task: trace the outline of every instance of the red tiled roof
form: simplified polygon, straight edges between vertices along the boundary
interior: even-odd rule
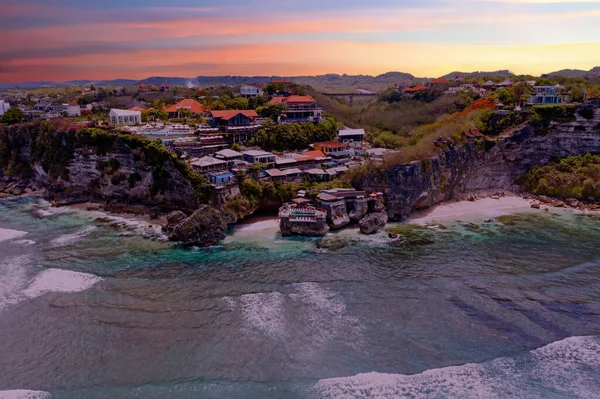
[[[130,111],[137,111],[141,112],[146,110],[147,109],[140,107],[136,106],[128,109]]]
[[[161,88],[163,87],[167,88],[170,87],[168,83],[167,82],[163,82],[160,86]]]
[[[188,109],[194,114],[204,113],[205,111],[204,107],[200,103],[195,100],[191,99],[185,99],[180,102],[176,104],[169,107],[166,111],[169,113],[177,113],[180,108]]]
[[[287,104],[294,104],[311,103],[315,102],[313,97],[309,95],[303,96],[296,95],[292,95],[288,97],[275,97],[269,101],[269,104],[276,104],[280,103]]]
[[[324,153],[322,151],[318,150],[312,150],[308,151],[305,151],[301,153],[302,157],[297,157],[294,159],[298,162],[315,160],[320,158],[324,158],[326,157]]]
[[[73,101],[71,102],[69,102],[68,105],[71,106],[77,106],[78,104],[77,102]]]
[[[258,117],[258,114],[253,110],[224,110],[222,111],[211,111],[211,116],[212,114],[213,118],[218,118],[224,120],[228,120],[232,118],[241,113],[242,114],[250,119]]]
[[[435,79],[430,82],[433,84],[438,84],[449,83],[449,81],[445,78],[442,77]]]
[[[403,92],[408,92],[408,93],[412,92],[425,91],[429,89],[425,86],[421,84],[414,87],[402,89]]]
[[[464,135],[468,137],[474,138],[483,137],[483,134],[477,128],[473,128],[463,132]]]
[[[329,149],[338,148],[347,148],[347,145],[343,143],[331,141],[332,142],[323,142],[315,143],[313,144],[314,148],[325,148]]]

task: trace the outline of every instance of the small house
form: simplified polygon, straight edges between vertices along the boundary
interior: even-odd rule
[[[276,156],[272,153],[260,150],[250,150],[242,152],[244,161],[245,161],[251,164],[258,164],[256,163],[265,164],[271,166],[275,164],[276,160]]]
[[[193,99],[185,99],[167,108],[166,112],[168,113],[168,118],[180,118],[184,117],[188,113],[194,117],[198,117],[205,113],[205,110],[202,104],[197,101]]]
[[[338,131],[338,140],[343,143],[353,148],[362,148],[362,143],[366,134],[364,129],[346,129]]]
[[[210,111],[211,116],[210,125],[213,127],[223,126],[230,127],[247,126],[251,124],[259,115],[253,110],[224,110],[222,111]]]
[[[112,125],[134,125],[142,123],[141,115],[141,111],[133,111],[116,109],[112,109],[109,113],[110,123]]]

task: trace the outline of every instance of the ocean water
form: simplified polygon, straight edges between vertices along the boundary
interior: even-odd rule
[[[339,250],[317,249],[315,239],[283,239],[271,221],[247,225],[232,231],[224,243],[209,249],[186,249],[167,242],[147,223],[65,208],[55,209],[37,198],[0,200],[0,398],[487,398],[600,398],[600,218],[566,213],[535,213],[522,215],[506,223],[451,223],[446,230],[435,231],[432,245],[392,248],[384,233],[368,238],[349,230],[331,235],[347,244]]]

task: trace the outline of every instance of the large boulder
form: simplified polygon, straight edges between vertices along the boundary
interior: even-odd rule
[[[182,223],[187,219],[187,215],[184,212],[180,211],[172,211],[167,217],[167,224],[164,229],[165,232],[170,235],[175,229],[178,226]]]
[[[297,236],[318,237],[326,235],[329,232],[330,228],[326,222],[325,219],[319,220],[316,222],[291,222],[285,218],[280,218],[280,229],[282,236],[286,237],[293,236]]]
[[[354,208],[349,214],[350,220],[355,223],[359,222],[367,213],[368,211],[368,204],[366,200],[364,199],[356,199],[354,203]]]
[[[350,217],[347,212],[346,205],[345,201],[343,199],[336,202],[321,205],[327,209],[327,223],[331,229],[340,229],[350,224],[351,222]]]
[[[181,213],[174,213],[169,215],[172,222],[167,226],[167,230],[170,230],[169,237],[170,241],[180,241],[187,246],[211,246],[223,240],[226,236],[227,223],[223,214],[211,206],[203,205],[190,216],[176,224],[174,223],[182,219]]]
[[[360,220],[359,224],[360,230],[363,234],[371,235],[376,233],[385,226],[388,221],[388,216],[386,212],[378,212],[369,214]]]

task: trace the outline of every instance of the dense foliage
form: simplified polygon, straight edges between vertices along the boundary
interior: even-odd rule
[[[263,126],[266,127],[258,131],[248,144],[260,146],[263,150],[299,150],[306,149],[312,143],[333,140],[337,135],[338,129],[336,121],[332,118],[317,123],[287,124],[282,124],[276,125],[272,124]]]
[[[543,166],[535,167],[522,177],[518,182],[527,190],[535,194],[548,196],[565,199],[574,198],[581,200],[589,200],[600,201],[600,155],[587,154],[583,156],[575,156],[559,160]]]

